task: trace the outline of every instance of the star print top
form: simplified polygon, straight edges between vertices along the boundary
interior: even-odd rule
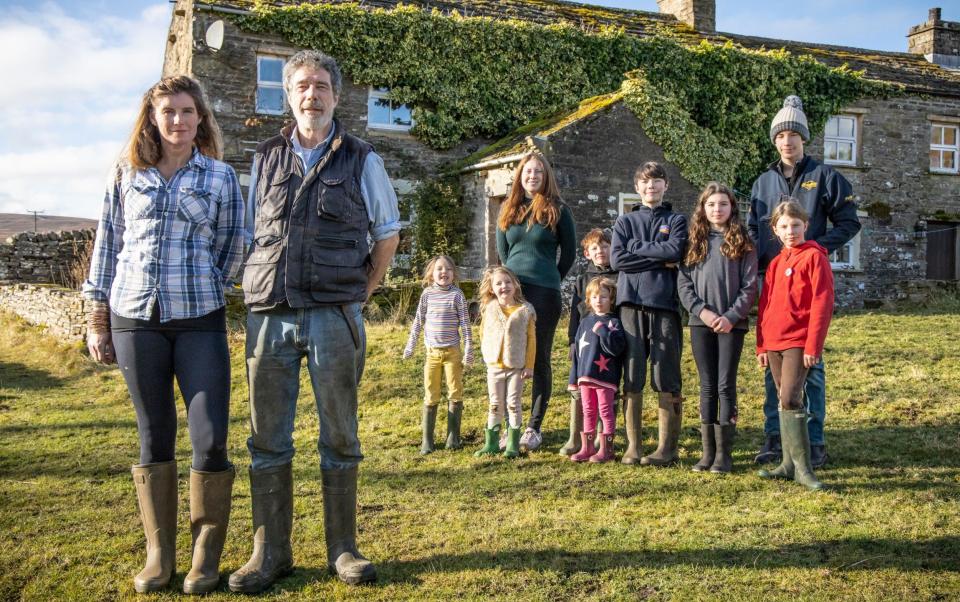
[[[619,390],[626,347],[626,340],[621,321],[611,313],[600,316],[590,313],[581,320],[576,336],[576,353],[572,363],[568,388],[574,390],[580,385],[587,385]]]

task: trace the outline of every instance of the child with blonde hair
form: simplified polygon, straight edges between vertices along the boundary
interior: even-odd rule
[[[572,461],[608,462],[614,458],[613,440],[616,424],[614,402],[619,386],[626,347],[626,337],[620,321],[613,313],[613,301],[616,297],[616,286],[602,277],[594,277],[586,287],[584,295],[590,313],[583,317],[579,324],[571,368],[569,388],[579,390],[582,403],[583,426],[580,451],[570,455]],[[598,450],[594,445],[598,412],[603,429]]]
[[[823,484],[816,479],[812,469],[811,450],[804,399],[804,385],[808,371],[820,361],[833,311],[834,299],[833,276],[826,249],[817,242],[805,239],[810,217],[799,203],[792,199],[780,203],[771,214],[771,226],[784,247],[768,266],[760,296],[757,335],[757,359],[761,367],[769,367],[779,396],[779,418],[782,441],[782,463],[772,471],[762,470],[758,474],[763,478],[777,478],[792,479],[812,490],[823,489]]]
[[[487,367],[489,407],[484,447],[476,452],[477,457],[499,453],[498,439],[504,415],[508,414],[508,434],[504,457],[513,458],[519,456],[522,421],[522,396],[524,381],[532,376],[536,350],[535,323],[536,315],[532,306],[524,300],[517,277],[507,268],[498,266],[489,269],[485,272],[479,291],[481,306],[481,352]]]
[[[473,348],[472,335],[465,296],[457,284],[458,280],[455,262],[449,256],[439,255],[430,260],[425,268],[422,281],[424,288],[403,354],[404,359],[411,358],[423,329],[426,354],[424,369],[424,403],[422,413],[422,435],[421,454],[428,454],[434,451],[434,431],[439,402],[441,398],[441,377],[446,376],[448,403],[446,449],[457,449],[461,447],[460,430],[463,408],[463,365],[471,366],[473,362]],[[461,333],[464,340],[464,350],[461,355],[460,344]]]

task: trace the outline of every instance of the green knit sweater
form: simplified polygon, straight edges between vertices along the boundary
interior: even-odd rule
[[[555,232],[539,224],[534,225],[528,229],[527,224],[517,224],[510,226],[506,231],[497,229],[497,251],[502,264],[515,273],[521,283],[560,290],[561,280],[565,277],[575,261],[577,244],[576,230],[571,211],[567,205],[560,203],[561,209]]]

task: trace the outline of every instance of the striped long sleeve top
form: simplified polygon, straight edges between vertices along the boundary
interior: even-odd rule
[[[462,291],[453,285],[444,288],[432,284],[424,290],[420,298],[417,310],[403,354],[404,359],[411,357],[417,344],[421,331],[424,335],[424,342],[427,347],[436,348],[459,346],[461,330],[464,338],[464,362],[469,365],[473,363],[473,345],[471,327],[469,322],[466,299]]]

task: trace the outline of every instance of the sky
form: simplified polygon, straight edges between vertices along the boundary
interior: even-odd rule
[[[53,215],[98,218],[109,168],[119,154],[134,120],[140,96],[159,78],[172,5],[164,0],[0,0],[0,72],[13,79],[0,86],[0,213],[23,213],[34,210]],[[717,0],[717,31],[904,52],[908,27],[925,22],[930,7],[943,5],[943,20],[960,21],[960,8],[954,0],[805,0],[801,10],[782,11],[782,4],[763,0]],[[594,2],[602,5],[651,11],[658,11],[655,0]]]

